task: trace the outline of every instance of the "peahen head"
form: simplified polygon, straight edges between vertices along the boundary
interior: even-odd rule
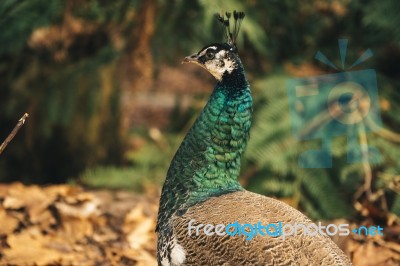
[[[237,56],[237,52],[230,45],[226,44],[215,43],[207,46],[200,50],[199,52],[185,58],[183,62],[186,63],[194,63],[204,68],[211,74],[220,82],[223,78],[227,78],[235,70],[242,66],[241,65],[239,57]]]
[[[231,31],[230,23],[231,13],[227,12],[226,14],[226,18],[222,15],[217,15],[217,19],[220,21],[224,28],[224,33],[228,43],[214,43],[206,46],[196,53],[183,59],[183,63],[194,63],[204,68],[220,82],[228,79],[238,71],[242,71],[242,65],[239,57],[237,53],[236,41],[240,28],[241,22],[244,17],[244,13],[234,11],[233,14],[234,20],[233,31]]]

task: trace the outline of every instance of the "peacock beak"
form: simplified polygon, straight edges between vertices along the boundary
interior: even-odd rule
[[[194,54],[193,54],[184,58],[185,59],[181,62],[184,63],[199,63],[198,58],[198,54],[196,53]]]

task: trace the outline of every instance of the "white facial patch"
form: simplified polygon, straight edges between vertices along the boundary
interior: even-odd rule
[[[227,53],[228,52],[224,50],[220,50],[217,54],[216,52],[214,59],[208,60],[204,63],[205,67],[217,80],[221,81],[224,73],[226,72],[231,73],[237,66],[235,62],[228,57]]]
[[[214,51],[218,48],[215,46],[209,46],[208,48],[202,51],[199,55],[199,57],[204,56],[209,49],[212,51],[214,50]]]
[[[175,266],[182,265],[186,259],[186,252],[184,248],[179,244],[175,238],[174,239],[174,246],[171,251],[171,266]]]

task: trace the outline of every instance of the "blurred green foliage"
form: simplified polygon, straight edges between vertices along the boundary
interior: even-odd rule
[[[110,27],[128,28],[135,22],[122,19],[130,9],[122,9],[119,22],[115,26],[115,12],[120,11],[115,3],[100,3],[96,1],[7,1],[0,2],[1,24],[0,42],[0,73],[2,77],[0,84],[2,95],[0,102],[0,136],[3,140],[22,113],[28,112],[30,116],[26,129],[18,135],[16,140],[0,161],[0,181],[23,180],[27,182],[54,183],[63,182],[67,178],[75,176],[89,165],[102,162],[115,163],[121,160],[121,139],[119,131],[119,102],[120,92],[115,73],[116,62],[122,52],[114,46],[108,33]],[[119,6],[126,6],[125,2],[120,1]]]
[[[171,160],[177,148],[183,139],[184,135],[180,134],[166,134],[160,135],[160,139],[151,139],[149,132],[138,132],[136,131],[131,133],[131,136],[143,143],[139,148],[130,151],[125,154],[126,158],[131,164],[125,167],[105,166],[96,167],[92,169],[87,169],[82,175],[79,181],[86,185],[97,188],[105,187],[113,189],[126,189],[138,192],[144,192],[148,189],[162,184],[165,178],[165,174]]]
[[[309,64],[312,69],[330,71],[327,67],[313,61],[314,52],[321,50],[335,63],[340,63],[337,38],[349,38],[348,62],[357,59],[362,51],[371,48],[375,56],[363,65],[377,70],[384,128],[391,132],[400,132],[400,36],[397,0],[375,2],[371,0],[322,0],[214,1],[208,0],[186,1],[131,1],[119,0],[113,1],[91,0],[53,1],[33,0],[25,1],[3,0],[0,5],[0,139],[4,139],[24,112],[31,114],[28,122],[0,158],[0,181],[22,180],[26,182],[55,183],[81,176],[81,181],[92,186],[122,187],[142,190],[150,183],[161,184],[171,159],[183,136],[195,117],[191,117],[186,123],[177,123],[161,134],[161,140],[152,138],[149,130],[128,132],[122,125],[121,97],[124,91],[122,84],[130,75],[140,75],[140,68],[149,68],[153,74],[165,63],[178,63],[182,57],[210,43],[222,41],[222,31],[213,18],[216,12],[235,9],[246,11],[238,46],[254,91],[255,104],[254,125],[243,163],[243,181],[250,190],[273,196],[290,198],[314,218],[329,218],[349,216],[353,211],[350,203],[364,181],[364,171],[361,165],[347,163],[344,157],[346,138],[334,139],[334,169],[302,169],[297,166],[298,155],[308,148],[318,146],[315,142],[299,143],[292,139],[285,85],[285,80],[293,75],[287,68],[299,69],[297,74],[308,75],[302,66]],[[369,144],[380,148],[384,158],[381,164],[372,166],[373,180],[372,189],[384,191],[388,207],[394,213],[400,214],[399,191],[395,184],[400,172],[399,142],[376,134],[368,134]],[[142,64],[143,45],[148,47],[153,65]],[[141,138],[144,144],[132,151],[127,144],[130,138]]]
[[[250,190],[269,195],[274,195],[281,198],[294,198],[294,204],[298,205],[305,209],[312,218],[331,218],[351,216],[353,211],[349,202],[353,202],[357,190],[364,185],[365,171],[361,163],[351,164],[347,162],[347,135],[334,138],[332,144],[333,168],[321,169],[309,169],[299,167],[298,160],[300,154],[311,149],[320,149],[320,140],[300,141],[294,139],[291,130],[291,123],[285,85],[288,76],[273,75],[275,76],[254,83],[253,87],[257,92],[253,124],[250,141],[245,154],[246,164],[258,168],[246,185]],[[382,164],[369,164],[374,174],[373,190],[382,189],[389,199],[389,206],[393,213],[400,213],[396,203],[399,199],[399,191],[390,189],[388,183],[394,184],[397,178],[396,173],[400,172],[400,153],[399,144],[374,133],[368,135],[368,145],[379,149],[383,157]],[[252,168],[248,166],[243,172],[244,177]],[[385,180],[381,180],[384,175]],[[390,87],[385,89],[394,89]]]

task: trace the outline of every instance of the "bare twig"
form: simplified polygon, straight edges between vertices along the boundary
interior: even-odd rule
[[[395,142],[400,142],[400,134],[384,128],[375,123],[371,118],[367,116],[366,118],[366,122],[368,125],[372,130],[374,132],[378,135],[390,141]]]
[[[18,122],[12,131],[3,142],[0,147],[0,156],[4,150],[9,143],[10,143],[17,133],[22,126],[24,125],[25,121],[29,115],[27,114],[29,113],[25,113],[19,120]]]
[[[367,194],[368,198],[370,198],[372,193],[371,187],[372,183],[372,171],[371,166],[369,162],[368,147],[368,142],[365,127],[363,123],[359,123],[358,131],[359,135],[359,138],[361,146],[362,163],[365,175],[364,186],[364,190]]]

